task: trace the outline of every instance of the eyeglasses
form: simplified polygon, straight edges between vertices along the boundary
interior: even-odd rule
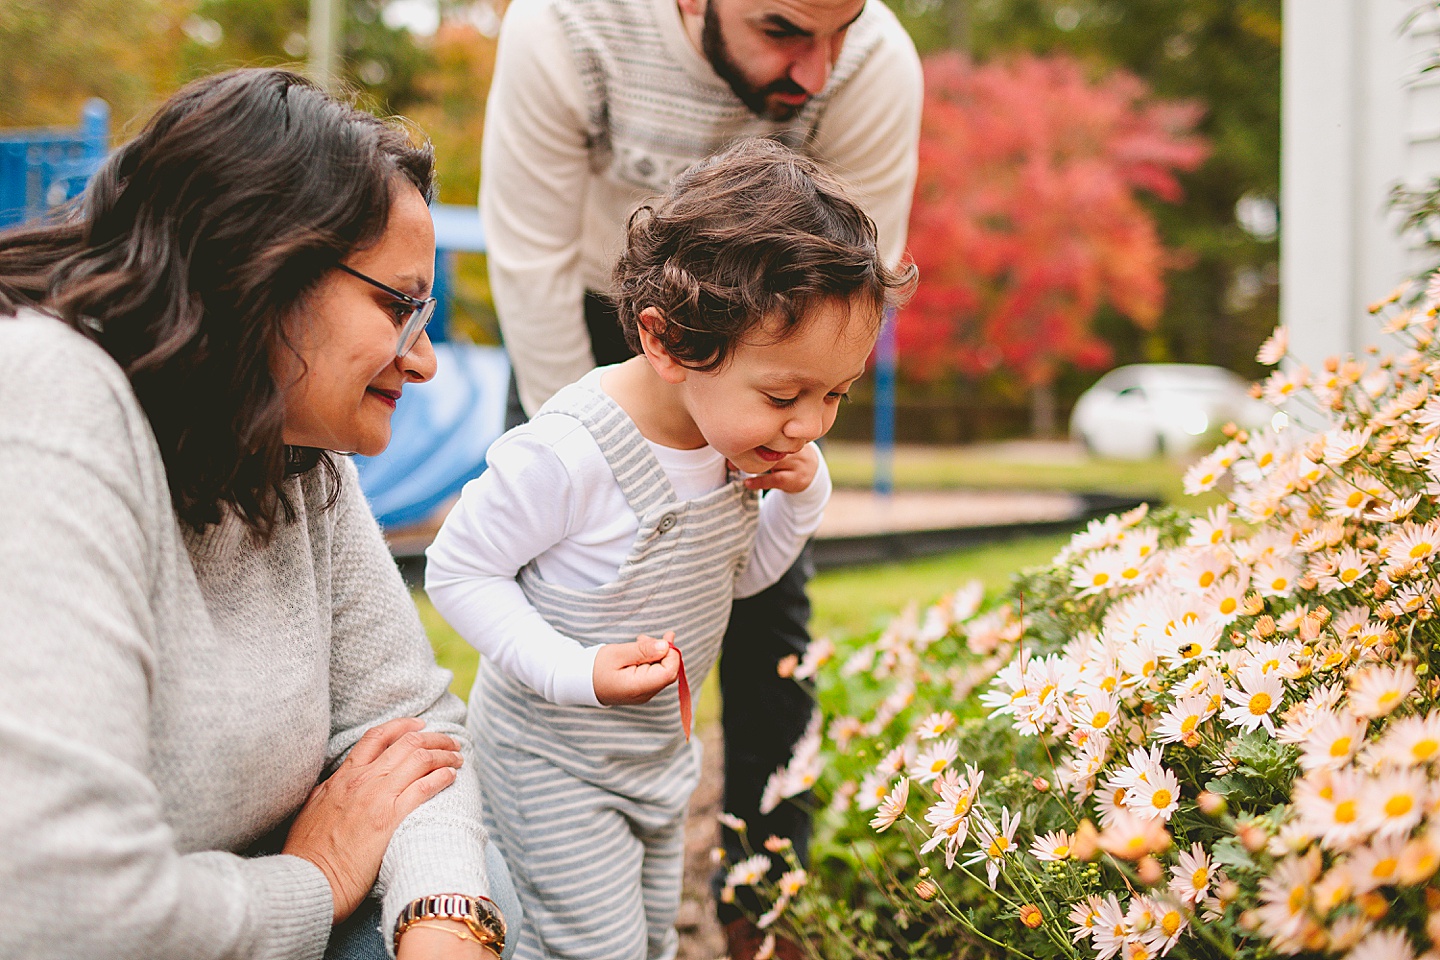
[[[411,296],[355,270],[342,263],[336,265],[339,269],[383,291],[397,300],[411,307],[412,311],[402,323],[398,321],[400,328],[395,357],[400,358],[406,356],[416,345],[434,313],[438,300],[433,296],[422,300]]]

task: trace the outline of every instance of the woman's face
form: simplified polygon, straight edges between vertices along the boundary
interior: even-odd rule
[[[296,351],[282,349],[271,365],[285,402],[283,437],[286,444],[374,456],[389,444],[391,417],[404,384],[429,380],[435,374],[436,358],[427,335],[403,358],[395,356],[400,329],[412,308],[361,279],[340,270],[332,270],[291,319],[290,336]],[[430,295],[435,258],[434,228],[422,194],[406,181],[393,186],[387,229],[377,244],[350,255],[345,262],[351,269],[419,299]]]

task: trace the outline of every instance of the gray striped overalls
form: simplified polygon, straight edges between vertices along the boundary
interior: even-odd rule
[[[678,948],[674,925],[681,897],[684,818],[699,775],[699,743],[686,743],[681,729],[677,688],[673,684],[644,705],[603,708],[555,705],[482,661],[470,701],[470,730],[475,737],[486,824],[510,867],[525,914],[517,959],[668,960]],[[599,389],[598,372],[558,393],[536,416],[569,416],[581,422],[595,438],[639,523],[636,539],[614,582],[592,589],[567,588],[540,580],[532,563],[521,570],[518,580],[529,601],[559,632],[586,645],[625,642],[674,630],[695,693],[717,659],[733,600],[735,579],[750,554],[758,521],[758,496],[736,480],[696,500],[679,501],[645,439],[624,411]]]

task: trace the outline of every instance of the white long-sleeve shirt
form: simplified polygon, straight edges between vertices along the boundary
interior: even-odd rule
[[[481,184],[481,204],[493,297],[524,407],[532,415],[547,398],[595,365],[583,314],[584,290],[606,291],[630,213],[644,201],[663,193],[678,172],[743,136],[776,136],[811,156],[844,181],[877,226],[881,252],[892,265],[902,258],[915,179],[923,79],[914,45],[882,0],[872,0],[851,28],[826,88],[792,122],[770,122],[752,115],[689,40],[674,0],[514,0],[505,16],[486,114]]]
[[[593,665],[599,646],[585,646],[557,631],[530,605],[516,579],[521,568],[533,561],[543,580],[574,588],[594,588],[613,581],[631,549],[639,524],[598,445],[582,424],[568,417],[546,416],[511,430],[489,448],[487,470],[466,486],[427,553],[426,589],[437,610],[482,656],[554,703],[599,706],[593,686]],[[739,597],[752,595],[777,582],[819,526],[832,487],[824,458],[810,487],[796,495],[771,490],[762,497],[756,543],[735,588]],[[727,478],[725,458],[711,447],[681,450],[650,443],[678,498],[695,499],[721,487]]]

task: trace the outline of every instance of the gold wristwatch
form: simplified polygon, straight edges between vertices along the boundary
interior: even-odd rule
[[[414,923],[424,920],[453,920],[463,922],[479,943],[492,947],[497,954],[503,952],[506,939],[506,923],[493,902],[486,897],[458,894],[439,894],[419,898],[407,905],[398,916],[395,929],[396,941]]]

